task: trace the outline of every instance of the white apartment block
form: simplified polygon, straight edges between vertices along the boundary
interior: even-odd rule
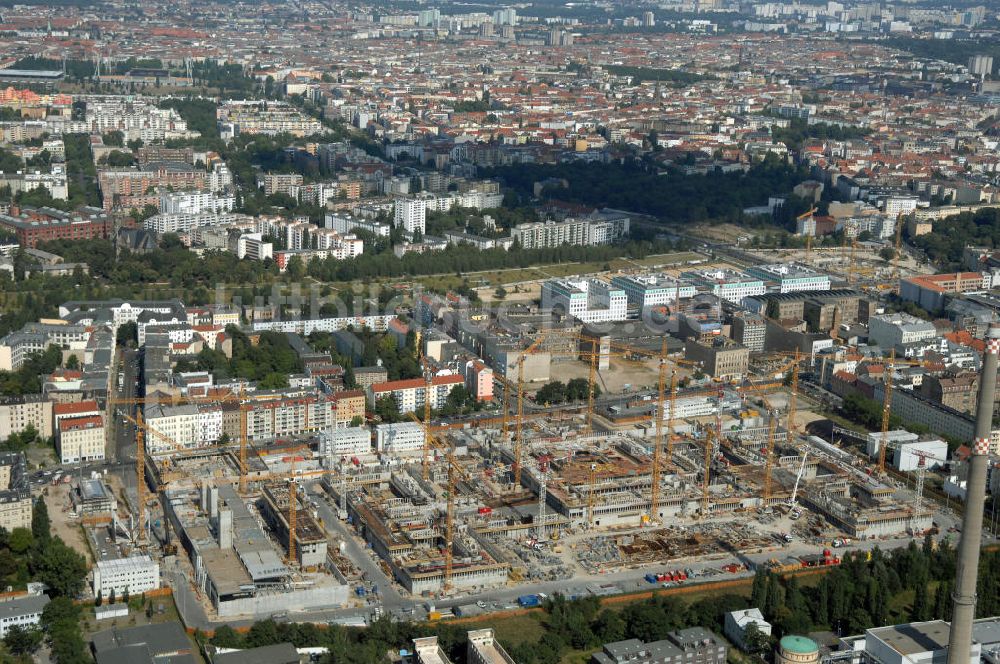
[[[542,286],[541,301],[543,309],[560,309],[566,314],[586,323],[626,320],[628,299],[624,290],[599,280],[578,280],[556,279],[544,282]]]
[[[160,587],[160,571],[159,564],[147,555],[140,555],[131,557],[106,560],[101,560],[96,563],[93,570],[93,591],[95,596],[99,594],[107,601],[113,591],[119,600],[127,589],[131,597]]]
[[[416,411],[424,406],[426,383],[422,377],[413,379],[400,380],[377,384],[371,387],[372,403],[387,396],[392,397],[397,405],[398,412],[402,414]],[[459,385],[464,385],[464,376],[457,374],[434,376],[431,380],[431,386],[429,397],[432,409],[441,407],[452,390]]]
[[[511,231],[511,237],[524,248],[540,248],[557,247],[564,244],[575,245],[604,245],[613,243],[624,238],[629,233],[630,219],[624,216],[609,216],[590,219],[569,218],[560,222],[553,221],[533,222],[516,225]]]
[[[377,237],[388,237],[391,233],[391,226],[387,224],[351,216],[346,216],[335,214],[326,214],[324,222],[325,227],[342,234],[346,234],[358,228],[368,231]]]
[[[12,196],[22,192],[27,192],[40,187],[46,189],[53,199],[62,200],[68,199],[68,186],[66,172],[60,166],[53,166],[51,173],[33,172],[25,172],[5,173],[0,170],[0,188],[8,187]]]
[[[909,214],[916,210],[918,201],[917,196],[890,196],[885,198],[883,205],[885,215],[895,220],[901,215]]]
[[[41,395],[25,395],[18,397],[13,397],[0,400],[0,440],[5,440],[15,433],[21,433],[31,425],[42,437],[49,438],[52,434],[52,421],[53,403]]]
[[[146,449],[151,454],[168,453],[179,448],[191,448],[215,444],[222,435],[222,407],[210,405],[201,406],[190,404],[171,406],[156,404],[147,406],[145,416],[147,426],[162,435],[150,435],[146,437]],[[169,438],[173,443],[168,442],[163,438]]]
[[[370,455],[373,451],[370,431],[366,426],[341,428],[321,432],[319,439],[319,453],[326,461],[328,467],[333,467],[343,458]]]
[[[762,295],[767,291],[763,280],[731,270],[719,270],[701,270],[683,273],[682,277],[691,281],[700,286],[709,288],[711,293],[722,299],[742,305],[743,298]]]
[[[39,626],[42,613],[49,600],[48,596],[41,594],[14,598],[0,603],[0,638],[4,638],[12,627],[17,626],[24,629],[31,629]]]
[[[66,464],[101,460],[105,459],[105,447],[106,437],[102,416],[92,416],[75,417],[62,419],[59,423],[57,445],[61,463]]]
[[[212,212],[193,212],[161,213],[147,218],[143,223],[144,228],[158,234],[171,233],[181,233],[208,226],[218,226],[242,223],[250,219],[247,215],[229,212]]]
[[[334,332],[344,330],[350,327],[370,329],[375,332],[383,332],[387,330],[389,323],[398,317],[394,314],[366,316],[364,315],[296,320],[268,321],[254,321],[252,325],[253,331],[260,331],[269,330],[285,332],[293,332],[306,336],[315,331],[320,332]]]
[[[425,231],[426,215],[426,200],[420,199],[399,198],[395,200],[394,211],[394,224],[397,228],[401,227],[405,230],[410,233],[420,232],[422,235]]]
[[[666,275],[620,275],[612,278],[611,284],[625,292],[629,304],[638,307],[641,311],[652,307],[669,305],[679,299],[690,299],[696,295],[696,286]]]
[[[161,193],[159,206],[161,214],[202,214],[207,212],[216,213],[233,211],[236,201],[234,194],[218,194],[211,191],[203,190],[201,191],[185,191],[165,192]]]
[[[243,133],[251,134],[274,135],[286,133],[299,137],[320,133],[323,129],[320,122],[300,112],[289,104],[271,101],[264,102],[253,100],[233,100],[223,103],[217,110],[217,118],[219,122],[222,138],[226,140]]]
[[[0,339],[0,370],[11,371],[19,369],[31,354],[44,352],[50,344],[72,350],[84,350],[91,334],[84,325],[69,325],[38,323],[29,323],[17,332],[13,332]]]
[[[273,258],[273,247],[272,243],[264,241],[262,233],[249,233],[240,235],[237,241],[237,257],[241,259],[246,258],[252,260],[264,260],[268,258]]]
[[[410,454],[422,451],[424,442],[424,429],[421,424],[413,422],[403,422],[405,423],[380,424],[376,426],[376,448],[379,453],[398,455]]]

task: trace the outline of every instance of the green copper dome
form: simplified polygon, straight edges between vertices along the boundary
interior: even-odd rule
[[[780,646],[782,650],[803,655],[814,653],[818,651],[818,644],[808,637],[793,635],[784,636],[780,641]]]

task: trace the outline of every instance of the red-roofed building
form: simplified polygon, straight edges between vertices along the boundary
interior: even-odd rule
[[[85,400],[85,401],[65,403],[57,403],[53,405],[52,415],[53,419],[53,430],[58,432],[61,420],[70,418],[74,418],[88,416],[98,416],[103,415],[96,400]]]
[[[900,294],[901,298],[914,302],[924,309],[933,312],[944,308],[946,296],[986,290],[990,288],[990,279],[988,275],[978,272],[960,272],[956,273],[914,276],[901,280]]]
[[[98,415],[85,415],[76,417],[66,416],[58,422],[58,428],[57,447],[62,463],[76,463],[99,460],[103,460],[105,456],[105,431],[102,417]],[[76,405],[74,404],[58,404],[62,405]]]

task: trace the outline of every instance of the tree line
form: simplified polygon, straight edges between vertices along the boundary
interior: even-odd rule
[[[748,171],[726,172],[716,169],[702,175],[689,175],[673,167],[665,170],[639,159],[631,159],[605,164],[574,162],[555,165],[543,164],[521,164],[486,170],[485,176],[500,178],[525,199],[533,197],[533,183],[551,178],[567,180],[568,187],[554,186],[544,188],[541,198],[632,211],[650,215],[669,222],[693,223],[710,220],[738,223],[744,221],[743,208],[766,204],[769,196],[789,191],[796,185],[810,177],[806,169],[792,166],[772,154],[762,161],[750,167]]]

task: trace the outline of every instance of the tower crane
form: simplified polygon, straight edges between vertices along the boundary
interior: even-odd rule
[[[538,526],[536,530],[537,537],[540,542],[544,541],[546,533],[546,517],[545,512],[547,496],[547,483],[549,471],[548,459],[544,458],[539,461],[539,481]]]
[[[651,487],[650,510],[649,518],[651,522],[659,520],[658,509],[659,500],[661,452],[663,439],[664,401],[666,365],[665,356],[660,360],[658,382],[658,396],[656,408],[654,412],[655,422],[655,438],[653,450]],[[666,340],[663,341],[664,350],[663,355],[665,355]],[[670,416],[672,425],[673,412]],[[671,408],[675,405],[672,401]]]
[[[889,360],[885,368],[884,382],[884,395],[882,412],[881,431],[881,439],[879,449],[879,462],[878,467],[880,475],[885,475],[885,470],[886,452],[888,445],[888,434],[890,422],[891,405],[893,384],[893,377],[895,361],[895,349],[892,349]]]
[[[798,487],[804,472],[804,470],[808,454],[808,450],[806,450],[803,455],[799,471],[798,471],[791,496],[788,504],[790,508],[794,508],[797,496]]]
[[[520,486],[523,461],[523,428],[524,412],[523,408],[524,390],[524,365],[526,357],[537,349],[543,343],[548,331],[542,331],[530,345],[520,353],[517,362],[518,367],[517,400],[517,412],[514,447],[513,451],[514,461],[514,486]],[[509,363],[505,361],[505,374],[510,367]]]

